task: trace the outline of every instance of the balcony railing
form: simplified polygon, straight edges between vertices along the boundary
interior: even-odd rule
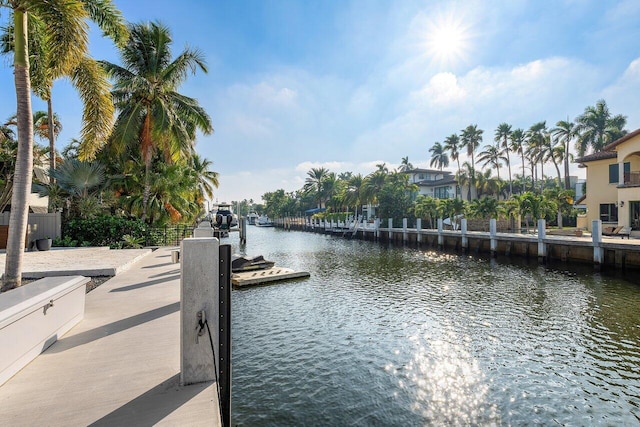
[[[636,171],[634,172],[630,172],[624,173],[624,185],[640,185],[640,171]]]

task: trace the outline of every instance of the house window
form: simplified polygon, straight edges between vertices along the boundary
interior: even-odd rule
[[[449,197],[449,187],[440,187],[434,189],[434,197],[440,199],[448,199]]]
[[[420,174],[418,174],[418,178],[419,180],[423,180],[425,179],[425,175],[422,173]]]
[[[600,220],[603,222],[618,222],[618,207],[613,203],[608,204],[600,204]]]
[[[619,163],[609,164],[609,183],[618,183],[619,181]],[[630,162],[624,162],[624,167],[623,165],[625,177],[626,175],[627,177],[630,172]]]

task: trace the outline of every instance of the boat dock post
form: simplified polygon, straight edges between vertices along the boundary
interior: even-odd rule
[[[239,218],[239,231],[240,243],[242,244],[246,244],[246,238],[247,222],[247,218],[243,216]]]

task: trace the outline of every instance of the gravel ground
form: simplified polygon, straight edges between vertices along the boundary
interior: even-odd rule
[[[93,277],[89,278],[92,279],[87,283],[86,288],[86,293],[88,293],[113,277],[114,276],[96,276],[98,277]]]

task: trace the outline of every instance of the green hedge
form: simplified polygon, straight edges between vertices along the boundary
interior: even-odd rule
[[[128,235],[134,238],[146,238],[146,233],[147,225],[141,219],[130,219],[114,216],[104,215],[89,219],[82,219],[78,218],[67,221],[63,226],[63,234],[64,238],[53,243],[60,245],[69,246],[108,246],[112,248],[118,248],[122,247],[124,235]]]

